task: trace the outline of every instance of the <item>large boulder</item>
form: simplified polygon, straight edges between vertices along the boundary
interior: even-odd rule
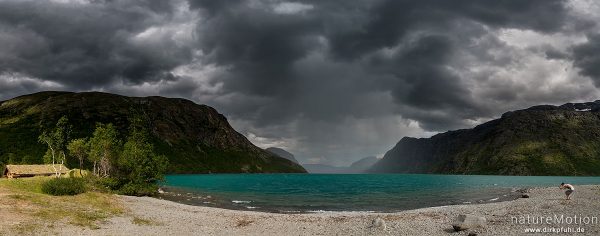
[[[466,215],[462,214],[457,217],[456,222],[451,226],[453,227],[455,231],[461,231],[474,228],[480,227],[484,227],[486,224],[486,219],[483,217],[471,215]]]

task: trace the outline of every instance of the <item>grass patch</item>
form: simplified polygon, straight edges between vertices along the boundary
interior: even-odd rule
[[[17,194],[10,194],[12,195],[8,195],[6,196],[12,199],[21,200],[28,200],[32,198],[29,196]]]
[[[140,225],[150,226],[153,225],[157,225],[157,223],[151,220],[138,217],[133,217],[132,222],[133,224]]]
[[[0,126],[4,125],[8,125],[13,124],[19,121],[22,117],[18,116],[16,117],[12,117],[0,120]]]
[[[0,179],[0,187],[5,187],[11,190],[18,192],[37,193],[42,194],[41,185],[50,178],[46,177],[34,177],[33,178],[29,178],[7,179]]]
[[[34,229],[39,226],[63,222],[78,226],[88,227],[92,229],[98,228],[97,223],[110,217],[125,213],[124,208],[118,199],[113,195],[105,193],[93,192],[87,192],[72,196],[52,196],[42,193],[42,185],[52,177],[34,177],[34,178],[14,179],[0,179],[0,192],[7,192],[7,198],[1,203],[12,208],[8,210],[18,214],[22,214],[33,217],[29,222],[23,222],[15,227],[18,232]]]

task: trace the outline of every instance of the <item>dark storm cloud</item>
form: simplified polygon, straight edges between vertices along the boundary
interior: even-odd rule
[[[567,59],[571,56],[570,55],[566,53],[550,47],[551,48],[545,48],[544,52],[546,56],[546,58],[551,59]]]
[[[294,75],[289,73],[295,61],[305,56],[316,43],[313,33],[315,26],[319,23],[311,19],[274,14],[268,10],[249,10],[232,7],[224,10],[219,14],[208,19],[198,34],[202,36],[201,47],[209,56],[212,61],[221,65],[232,65],[230,83],[226,83],[229,89],[237,91],[246,91],[260,95],[267,95],[284,91],[290,91],[293,86]]]
[[[293,70],[295,63],[307,57],[311,53],[318,52],[326,54],[331,60],[325,63],[354,63],[365,70],[365,77],[358,80],[367,80],[368,89],[389,90],[398,106],[410,109],[400,109],[399,113],[405,117],[418,120],[426,130],[443,130],[465,126],[463,122],[450,120],[475,118],[491,115],[490,111],[475,103],[459,77],[447,68],[456,48],[464,45],[453,40],[468,40],[488,31],[480,30],[475,34],[462,27],[461,22],[468,24],[475,23],[489,27],[506,27],[551,32],[560,28],[565,16],[565,8],[561,1],[510,1],[496,2],[466,1],[389,1],[358,2],[354,8],[340,2],[337,6],[328,1],[299,1],[305,4],[314,5],[314,10],[301,14],[278,14],[267,8],[254,7],[243,1],[222,2],[206,1],[191,1],[193,6],[210,12],[209,17],[199,29],[200,45],[215,63],[230,67],[225,84],[226,90],[273,99],[267,108],[260,104],[255,104],[256,109],[249,109],[263,124],[284,121],[313,108],[304,106],[289,109],[301,102],[296,100],[310,98],[314,91],[302,90],[310,80],[312,87],[329,86],[331,100],[339,97],[358,96],[366,92],[360,87],[342,90],[333,83],[317,82]],[[323,119],[338,117],[340,109],[324,109],[317,114]],[[376,57],[380,50],[399,46],[399,52],[390,57]],[[344,81],[350,79],[336,74],[318,78],[323,81]],[[341,115],[353,115],[354,111],[346,110]],[[424,111],[432,111],[430,117]],[[366,82],[354,81],[362,85]],[[238,114],[245,117],[251,114]],[[325,41],[320,43],[318,37]]]
[[[369,64],[379,72],[392,75],[394,79],[384,84],[389,87],[396,102],[404,107],[412,107],[412,109],[402,109],[400,113],[405,117],[420,121],[426,130],[442,130],[450,128],[462,127],[461,120],[475,114],[485,115],[472,100],[471,94],[462,83],[459,77],[445,67],[446,63],[453,54],[454,46],[453,40],[445,36],[429,35],[418,39],[414,42],[410,42],[390,58],[374,57]],[[442,111],[453,115],[445,114],[441,118],[439,112],[421,112],[424,111]]]
[[[595,34],[588,36],[588,42],[580,45],[576,46],[573,51],[573,57],[575,66],[581,69],[581,74],[589,77],[593,80],[596,87],[600,87],[600,35]]]
[[[88,89],[105,86],[115,80],[121,80],[133,84],[164,79],[172,76],[169,71],[173,68],[189,60],[190,52],[173,46],[172,42],[166,41],[155,44],[146,44],[132,40],[132,36],[139,33],[159,20],[169,17],[172,7],[168,4],[157,1],[98,1],[88,4],[74,5],[53,3],[45,1],[0,1],[0,29],[6,37],[0,36],[0,40],[6,41],[4,45],[12,45],[7,51],[0,50],[0,67],[2,71],[22,73],[29,76],[57,82],[76,89]],[[11,35],[14,42],[6,38]]]
[[[58,3],[50,0],[42,1],[0,0],[0,98],[46,89],[84,90],[99,89],[131,95],[159,95],[188,98],[214,106],[230,118],[245,135],[252,133],[260,142],[277,144],[282,140],[295,144],[291,147],[302,159],[322,157],[321,161],[335,163],[351,155],[367,156],[382,152],[404,135],[425,135],[429,132],[468,127],[497,116],[508,109],[522,108],[533,103],[553,103],[593,96],[593,91],[571,84],[580,80],[569,77],[557,85],[547,81],[558,72],[574,77],[565,70],[551,70],[561,63],[572,63],[586,76],[600,79],[599,36],[588,36],[588,41],[575,47],[554,42],[538,45],[523,36],[577,35],[594,29],[594,21],[570,12],[575,5],[558,0],[502,1],[456,0],[452,1],[364,0],[308,0],[288,2],[277,0],[204,0],[142,1],[94,0],[87,3]],[[506,41],[505,29],[514,30],[518,36]]]
[[[562,20],[565,16],[565,8],[562,1],[545,1],[541,0],[533,1],[484,1],[470,0],[448,1],[402,1],[388,0],[376,5],[368,13],[369,17],[362,27],[356,27],[351,31],[337,33],[332,35],[333,49],[333,54],[340,57],[353,59],[361,55],[381,48],[394,46],[400,39],[412,30],[431,28],[438,30],[442,30],[455,19],[467,18],[494,27],[506,27],[523,28],[544,31],[553,31],[560,27]]]

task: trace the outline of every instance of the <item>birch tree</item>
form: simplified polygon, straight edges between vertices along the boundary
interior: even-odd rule
[[[58,121],[56,125],[53,129],[43,131],[41,135],[38,137],[38,141],[47,145],[48,147],[48,153],[50,154],[52,166],[55,172],[55,176],[60,177],[66,158],[67,143],[68,143],[72,129],[72,127],[69,123],[67,116],[62,116]],[[56,166],[57,161],[61,164],[57,170]]]

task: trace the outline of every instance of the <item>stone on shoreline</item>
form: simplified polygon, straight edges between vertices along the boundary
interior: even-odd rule
[[[471,215],[464,215],[462,214],[458,216],[456,222],[451,226],[453,227],[455,231],[462,231],[468,229],[479,227],[484,227],[486,223],[486,219],[483,217]]]
[[[515,192],[520,193],[529,193],[530,189],[526,188],[521,188],[516,190],[515,191]]]
[[[527,193],[523,193],[525,194],[522,194],[521,198],[530,198],[530,195]]]
[[[386,224],[384,220],[380,218],[377,218],[373,220],[372,225],[375,229],[376,228],[384,230],[386,229]]]

